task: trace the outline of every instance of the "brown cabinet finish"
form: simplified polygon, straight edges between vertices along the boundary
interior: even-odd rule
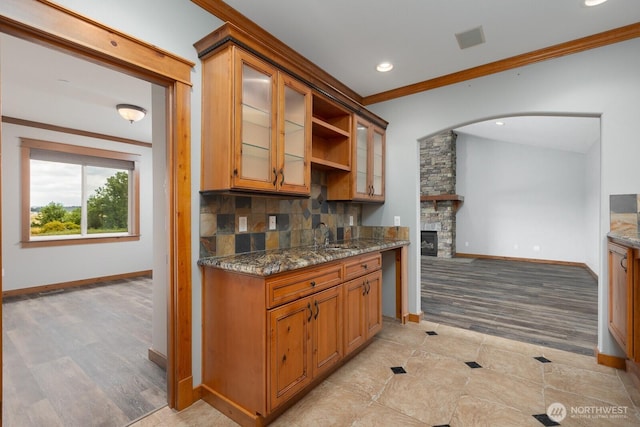
[[[610,241],[608,241],[608,264],[609,268],[608,287],[609,304],[608,309],[608,328],[615,340],[624,351],[628,359],[635,362],[640,362],[640,249],[626,246]]]
[[[608,249],[609,277],[609,307],[608,324],[609,330],[623,350],[627,356],[631,356],[633,352],[633,294],[632,271],[629,271],[629,266],[632,259],[633,249],[608,242]]]
[[[265,277],[233,272],[216,268],[203,268],[203,399],[242,425],[256,426],[268,424],[301,396],[367,344],[381,328],[381,253],[373,253]],[[347,275],[352,280],[344,282]]]
[[[349,200],[363,202],[372,202],[383,203],[385,199],[385,144],[386,134],[384,129],[358,116],[354,116],[352,134],[352,162],[350,172],[333,172],[327,176],[328,200]]]
[[[201,191],[224,192],[233,191],[296,194],[308,195],[310,190],[311,96],[311,89],[282,72],[272,65],[233,45],[227,45],[202,59],[203,79],[202,88],[202,164]]]

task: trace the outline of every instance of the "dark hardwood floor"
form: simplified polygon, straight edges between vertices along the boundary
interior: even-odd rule
[[[3,426],[34,426],[123,426],[166,404],[166,376],[164,370],[148,360],[147,353],[151,343],[152,283],[150,277],[115,281],[41,296],[37,295],[10,298],[3,301],[3,399]]]
[[[533,263],[529,262],[463,258],[446,259],[422,256],[421,261],[421,302],[425,320],[459,327],[484,333],[592,356],[597,343],[597,282],[584,267]]]

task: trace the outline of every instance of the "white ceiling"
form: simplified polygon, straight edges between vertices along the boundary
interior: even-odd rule
[[[589,8],[582,6],[582,0],[358,0],[273,0],[261,2],[246,0],[227,0],[227,3],[363,96],[370,95],[615,28],[640,21],[640,0],[611,0],[600,6]],[[151,85],[126,75],[2,34],[0,38],[0,67],[3,115],[151,142],[151,116],[130,125],[116,114],[115,105],[119,103],[137,104],[151,111]],[[532,138],[536,131],[553,130],[553,136],[563,132],[576,138],[555,139],[554,147],[581,152],[599,136],[599,119],[562,119],[542,116],[526,120],[509,118],[499,132],[508,133],[512,142],[528,143],[553,140],[545,135]],[[479,26],[483,27],[486,43],[463,50],[458,47],[455,34]],[[459,131],[477,132],[479,136],[502,140],[495,126],[479,125]],[[375,65],[382,60],[392,61],[396,68],[383,75],[375,71]],[[557,146],[563,142],[570,145]]]

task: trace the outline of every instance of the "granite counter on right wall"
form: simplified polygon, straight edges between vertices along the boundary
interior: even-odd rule
[[[617,238],[626,240],[634,246],[640,243],[640,194],[626,194],[622,195],[610,195],[610,231],[607,236]]]

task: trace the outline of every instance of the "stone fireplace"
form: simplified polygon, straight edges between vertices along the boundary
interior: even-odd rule
[[[452,258],[456,252],[455,242],[456,238],[456,212],[464,198],[456,194],[456,134],[452,131],[447,131],[420,141],[420,180],[421,202],[421,231],[435,231],[437,235],[437,257]]]

